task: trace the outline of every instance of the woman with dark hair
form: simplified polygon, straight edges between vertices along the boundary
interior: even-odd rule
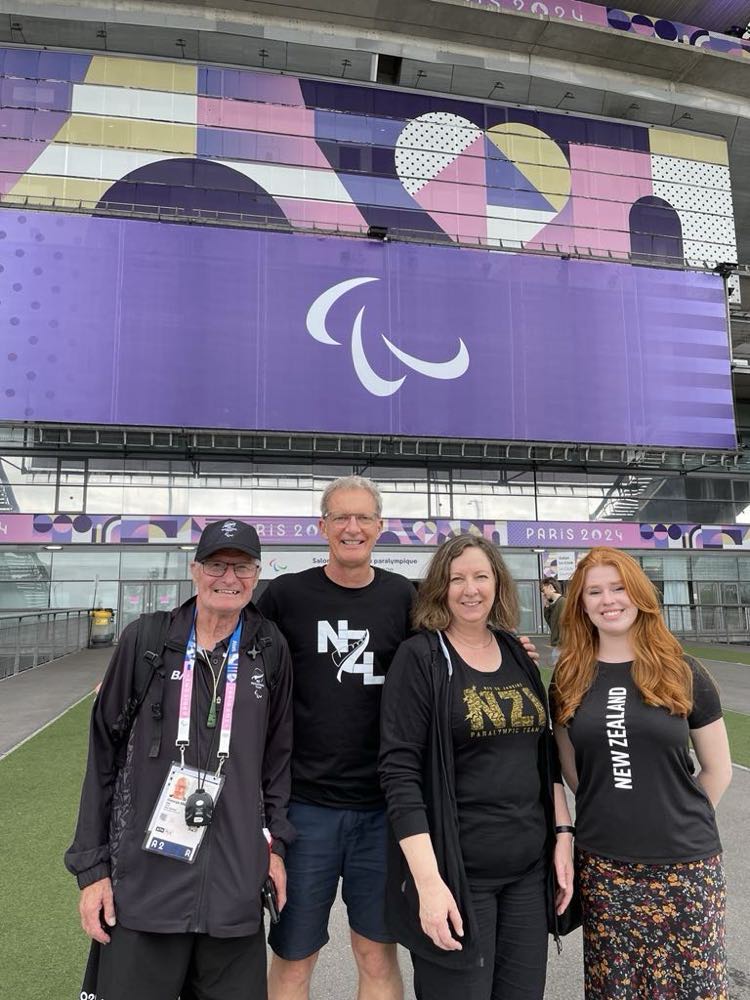
[[[544,994],[549,920],[566,907],[572,893],[571,826],[549,723],[546,694],[536,667],[512,632],[518,624],[519,608],[515,585],[496,547],[480,536],[464,535],[446,541],[434,556],[420,590],[412,618],[418,633],[401,645],[387,675],[382,702],[380,772],[393,834],[388,861],[387,914],[393,935],[411,951],[417,1000],[541,1000]],[[549,871],[553,861],[559,889],[555,893]]]
[[[718,692],[706,669],[686,654],[663,622],[656,589],[634,559],[614,548],[593,548],[579,564],[568,586],[562,648],[551,687],[555,729],[564,777],[576,796],[576,863],[583,908],[585,984],[587,1000],[727,1000],[724,936],[725,883],[714,810],[731,779],[731,761]],[[688,746],[691,741],[701,769],[694,777]]]

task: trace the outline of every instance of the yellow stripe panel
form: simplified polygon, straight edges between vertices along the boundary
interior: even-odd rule
[[[118,118],[112,118],[84,115],[73,115],[62,127],[55,138],[56,142],[120,149],[131,149],[190,155],[197,155],[197,128],[191,125]]]
[[[85,78],[85,83],[138,88],[176,93],[197,94],[197,66],[188,64],[137,59],[109,56],[93,56]]]
[[[658,155],[665,155],[702,162],[728,166],[728,151],[726,141],[720,138],[713,138],[651,128],[649,132],[650,153]]]
[[[558,144],[535,127],[521,123],[496,125],[487,131],[487,136],[529,182],[532,189],[538,191],[558,213],[563,208],[570,194],[571,186],[571,172],[568,162]]]
[[[8,194],[12,196],[50,199],[54,198],[97,203],[114,182],[110,180],[100,180],[73,178],[55,177],[28,174],[21,177]]]

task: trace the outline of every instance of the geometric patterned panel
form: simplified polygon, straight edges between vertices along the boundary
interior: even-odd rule
[[[682,226],[684,254],[689,261],[716,263],[720,261],[736,261],[737,254],[729,168],[718,164],[692,161],[671,156],[652,155],[653,190],[655,195],[667,201],[678,213]]]
[[[0,49],[0,201],[27,197],[44,208],[52,198],[96,205],[116,187],[118,201],[143,206],[223,206],[263,197],[273,201],[268,214],[280,212],[292,228],[363,232],[373,225],[438,239],[509,248],[548,244],[626,259],[631,251],[629,218],[634,203],[656,197],[664,210],[641,213],[639,218],[657,229],[671,208],[679,215],[685,256],[690,261],[735,260],[736,248],[726,144],[722,139],[566,113],[474,103],[377,87],[353,86],[245,70],[107,55],[79,56],[29,49]],[[643,246],[657,248],[668,244],[671,232],[638,232]],[[198,179],[209,176],[222,186],[215,200]],[[221,165],[224,170],[200,171],[195,163]],[[612,10],[597,8],[604,28]]]

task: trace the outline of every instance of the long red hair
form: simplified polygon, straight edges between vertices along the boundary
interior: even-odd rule
[[[562,644],[551,687],[557,724],[565,724],[571,719],[594,680],[598,655],[598,631],[584,610],[583,597],[587,572],[594,567],[609,566],[617,571],[630,599],[639,611],[630,635],[634,653],[632,677],[646,705],[665,707],[672,715],[687,717],[692,708],[692,675],[679,642],[668,629],[662,618],[659,598],[656,589],[636,561],[624,552],[608,547],[594,547],[578,564],[566,593],[566,603],[561,620]]]

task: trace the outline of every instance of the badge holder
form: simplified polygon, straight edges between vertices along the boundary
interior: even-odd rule
[[[192,864],[197,855],[224,782],[224,775],[199,772],[193,768],[174,763],[171,767],[148,824],[143,845],[143,850]]]

